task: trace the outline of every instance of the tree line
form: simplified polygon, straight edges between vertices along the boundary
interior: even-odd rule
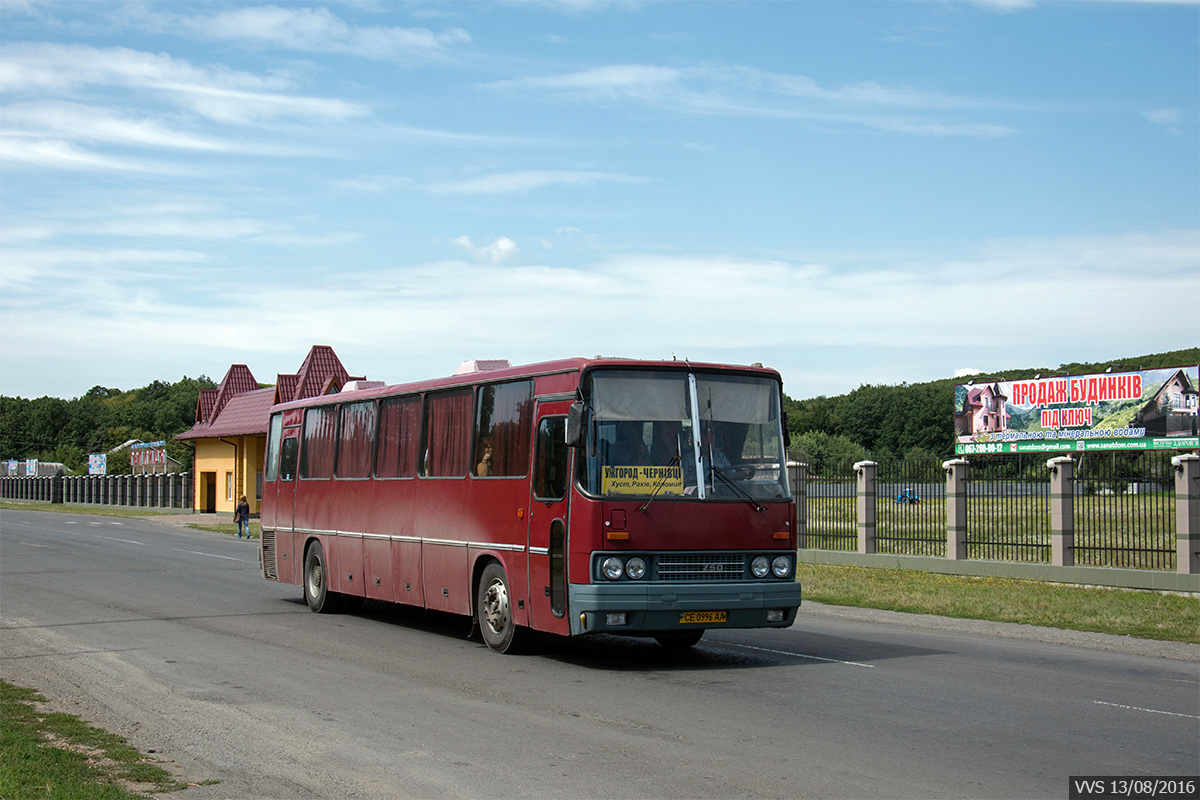
[[[864,385],[846,394],[831,397],[821,396],[805,400],[785,399],[791,442],[789,456],[809,463],[811,471],[820,473],[830,465],[869,459],[882,462],[898,459],[921,461],[951,457],[954,452],[954,386],[972,379],[978,384],[1043,377],[1100,373],[1110,366],[1116,371],[1133,371],[1200,364],[1200,347],[1096,363],[1071,362],[1051,369],[1046,367],[1004,370],[997,373],[911,384],[889,385]]]
[[[166,440],[168,454],[190,470],[193,449],[173,438],[192,427],[200,389],[217,387],[213,381],[204,375],[194,379],[185,377],[173,383],[156,381],[145,387],[127,391],[97,386],[76,399],[0,397],[0,458],[63,463],[70,471],[87,472],[87,454],[106,452],[133,438],[144,441]],[[798,400],[784,396],[792,444],[788,453],[819,472],[826,464],[871,459],[882,462],[897,459],[920,461],[948,458],[954,451],[954,386],[967,378],[898,385],[864,385],[846,394]],[[1199,347],[1096,363],[1072,363],[1053,368],[1016,369],[973,377],[976,383],[1019,380],[1041,375],[1097,373],[1112,365],[1116,371],[1159,368],[1200,364]],[[110,463],[110,472],[128,471],[127,463]]]
[[[190,469],[192,462],[192,448],[173,438],[193,426],[200,388],[217,388],[212,380],[203,375],[198,378],[184,377],[175,383],[156,381],[142,388],[126,391],[96,385],[81,397],[68,400],[46,397],[33,399],[0,396],[0,459],[36,459],[42,462],[62,463],[71,472],[87,473],[87,455],[107,452],[130,440],[165,441],[167,454]],[[129,473],[129,464],[110,458],[109,473]]]

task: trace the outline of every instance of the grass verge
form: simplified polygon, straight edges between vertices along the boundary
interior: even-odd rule
[[[88,725],[70,714],[42,712],[37,706],[46,700],[35,691],[0,681],[0,798],[49,798],[103,800],[133,800],[146,797],[142,792],[162,793],[185,788],[186,784],[176,781],[167,771],[127,744],[123,738]]]
[[[0,501],[0,510],[22,510],[111,517],[132,518],[160,516],[169,516],[179,512],[162,511],[149,508],[63,504],[54,504],[43,502]]]
[[[189,524],[185,527],[201,530],[226,534],[232,536],[237,536],[237,525],[231,522],[229,523],[203,524],[196,523],[194,524]],[[251,520],[249,527],[249,534],[247,538],[258,538],[260,533],[258,522]]]
[[[908,570],[803,564],[797,569],[806,599],[828,604],[852,606],[971,619],[1000,621],[1169,641],[1200,643],[1200,598],[1147,591],[1064,585],[1030,580],[952,576]]]

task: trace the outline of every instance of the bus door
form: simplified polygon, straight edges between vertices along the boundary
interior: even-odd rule
[[[280,453],[280,464],[278,478],[276,482],[275,518],[277,562],[281,580],[286,576],[290,577],[290,582],[299,584],[301,567],[294,553],[294,522],[296,483],[298,468],[299,444],[299,428],[284,429]]]
[[[528,543],[530,626],[540,630],[566,635],[570,633],[567,617],[567,532],[569,487],[569,461],[565,437],[567,401],[538,403],[534,458],[534,472],[531,490]]]

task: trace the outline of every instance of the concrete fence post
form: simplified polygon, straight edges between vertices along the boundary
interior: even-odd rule
[[[1193,574],[1200,573],[1200,456],[1192,454],[1183,454],[1170,459],[1175,472],[1176,549],[1177,565],[1177,574]]]
[[[1074,523],[1074,486],[1073,473],[1074,461],[1068,456],[1061,456],[1047,460],[1046,465],[1050,471],[1051,521],[1051,565],[1056,566],[1075,566]]]
[[[876,475],[877,463],[872,461],[862,461],[854,464],[854,468],[857,478],[857,500],[856,504],[858,543],[858,554],[876,554],[876,508],[877,504],[876,491]]]
[[[962,560],[967,558],[967,487],[968,461],[964,459],[954,459],[943,462],[942,466],[946,473],[946,559]]]
[[[807,463],[789,462],[787,466],[789,481],[796,507],[795,529],[798,549],[803,549],[807,546],[806,542],[807,536]]]

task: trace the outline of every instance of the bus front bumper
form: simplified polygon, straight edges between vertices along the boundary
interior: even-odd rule
[[[708,585],[623,582],[607,584],[569,585],[569,616],[572,635],[601,632],[620,634],[646,634],[704,629],[733,628],[788,627],[794,622],[801,599],[801,585],[795,581],[715,583]]]

